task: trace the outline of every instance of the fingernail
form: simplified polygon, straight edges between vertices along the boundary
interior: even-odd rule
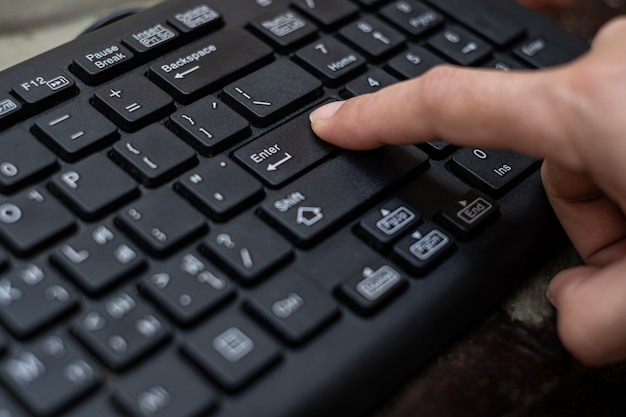
[[[316,109],[311,113],[309,117],[312,124],[313,123],[319,121],[326,120],[330,118],[341,108],[345,101],[335,101],[322,106]]]

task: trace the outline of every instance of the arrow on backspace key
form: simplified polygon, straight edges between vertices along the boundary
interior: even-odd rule
[[[181,73],[177,73],[175,76],[176,79],[181,79],[195,71],[201,68],[199,66],[195,66],[195,67]]]
[[[287,153],[285,153],[285,157],[282,159],[273,164],[269,164],[267,168],[267,171],[276,171],[278,168],[280,166],[288,161],[293,158],[292,157],[291,154]]]

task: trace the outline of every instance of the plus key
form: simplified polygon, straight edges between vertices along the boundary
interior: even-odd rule
[[[133,74],[109,84],[97,90],[94,97],[94,106],[125,131],[134,131],[140,128],[158,120],[167,114],[173,107],[173,99],[167,94],[147,79],[141,75]]]

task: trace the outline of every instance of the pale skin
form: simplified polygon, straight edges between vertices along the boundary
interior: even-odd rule
[[[547,296],[557,310],[559,335],[566,348],[584,364],[603,365],[626,359],[626,184],[626,17],[611,21],[599,31],[588,53],[572,63],[548,70],[511,72],[443,66],[432,69],[423,76],[394,85],[378,92],[323,106],[311,114],[312,129],[324,140],[349,149],[370,149],[386,144],[412,144],[439,138],[460,146],[508,149],[543,159],[542,180],[554,210],[586,265],[559,272],[550,283]]]

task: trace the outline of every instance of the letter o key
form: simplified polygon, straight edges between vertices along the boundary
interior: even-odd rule
[[[3,162],[5,163],[0,164],[0,173],[7,177],[13,177],[17,175],[18,171],[17,167],[13,164],[8,162]]]
[[[20,208],[13,204],[7,203],[0,206],[0,222],[7,224],[13,224],[19,221],[22,217],[22,212]]]

